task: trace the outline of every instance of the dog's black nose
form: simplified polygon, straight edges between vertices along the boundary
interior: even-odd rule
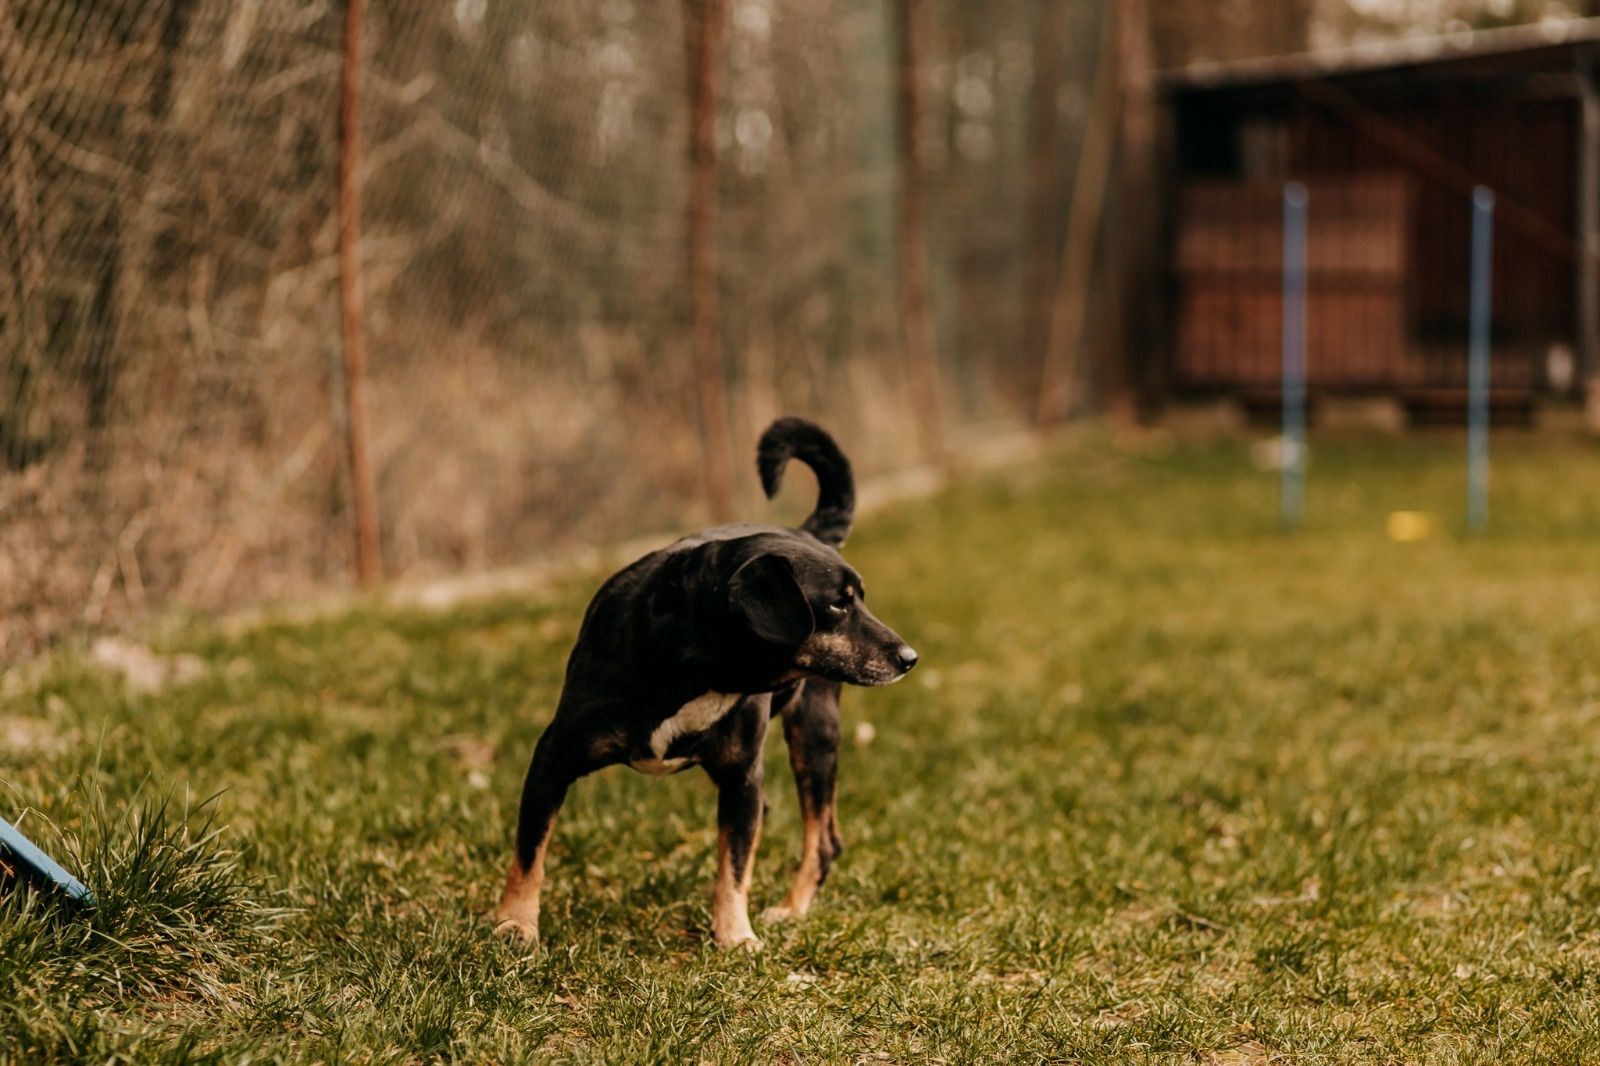
[[[904,672],[912,669],[918,661],[918,653],[908,645],[900,645],[895,654],[898,664]]]

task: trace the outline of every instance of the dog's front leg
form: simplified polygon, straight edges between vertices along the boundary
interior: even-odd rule
[[[704,767],[718,790],[718,863],[712,903],[712,928],[714,944],[723,949],[739,947],[759,951],[762,945],[752,930],[748,910],[749,887],[765,809],[762,755],[770,715],[770,699],[765,695],[745,698],[711,732]]]
[[[836,776],[840,738],[839,685],[811,678],[797,697],[782,709],[784,729],[803,819],[803,843],[801,859],[795,879],[782,903],[765,911],[764,921],[781,921],[805,916],[843,847],[837,827]]]
[[[765,803],[763,793],[763,772],[758,750],[755,757],[745,766],[714,770],[712,776],[718,788],[718,862],[712,902],[712,931],[715,944],[724,949],[739,947],[760,951],[761,943],[752,930],[748,908],[748,898],[754,859],[761,831]]]

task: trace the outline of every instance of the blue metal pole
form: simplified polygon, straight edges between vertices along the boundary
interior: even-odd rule
[[[75,902],[91,905],[95,902],[91,893],[84,885],[43,852],[24,835],[7,821],[0,819],[0,858],[8,856],[12,862],[19,865],[39,878],[51,882]]]
[[[1281,522],[1285,529],[1298,529],[1303,521],[1304,495],[1306,411],[1306,381],[1307,189],[1302,182],[1292,181],[1284,189],[1282,408]]]
[[[1467,529],[1473,533],[1482,533],[1487,526],[1489,466],[1489,396],[1492,295],[1492,246],[1494,195],[1487,187],[1479,186],[1473,192],[1471,290],[1468,385]]]

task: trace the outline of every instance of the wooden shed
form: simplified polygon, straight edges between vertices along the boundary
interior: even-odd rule
[[[1471,190],[1481,184],[1496,192],[1492,397],[1501,408],[1526,411],[1542,398],[1573,394],[1600,374],[1600,91],[1600,18],[1171,71],[1162,82],[1172,130],[1168,388],[1179,394],[1231,394],[1266,402],[1281,384],[1282,189],[1287,181],[1300,180],[1309,188],[1307,364],[1311,394],[1393,394],[1415,412],[1452,412],[1465,403]]]

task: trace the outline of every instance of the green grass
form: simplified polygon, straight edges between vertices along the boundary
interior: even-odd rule
[[[70,656],[0,705],[0,809],[83,870],[104,904],[81,920],[23,894],[0,905],[0,1056],[10,1061],[148,1059],[829,1062],[1582,1062],[1600,1057],[1600,453],[1579,441],[1497,440],[1493,533],[1475,542],[1454,533],[1462,488],[1457,438],[1321,441],[1314,454],[1307,533],[1278,535],[1274,476],[1251,469],[1243,441],[1127,453],[1102,442],[867,519],[850,548],[880,614],[919,647],[925,665],[893,689],[848,693],[840,805],[847,850],[809,920],[761,932],[764,954],[718,954],[705,943],[715,841],[712,789],[698,772],[659,781],[614,768],[576,787],[551,853],[541,949],[528,954],[488,935],[526,756],[557,695],[561,665],[596,574],[573,578],[547,597],[431,615],[378,610],[232,635],[197,622],[160,643],[206,662],[201,680],[157,694],[133,694]],[[757,910],[782,895],[799,848],[797,809],[777,736],[769,753],[772,809],[754,880]],[[1421,545],[1387,541],[1383,517],[1398,507],[1438,513],[1442,533]]]

